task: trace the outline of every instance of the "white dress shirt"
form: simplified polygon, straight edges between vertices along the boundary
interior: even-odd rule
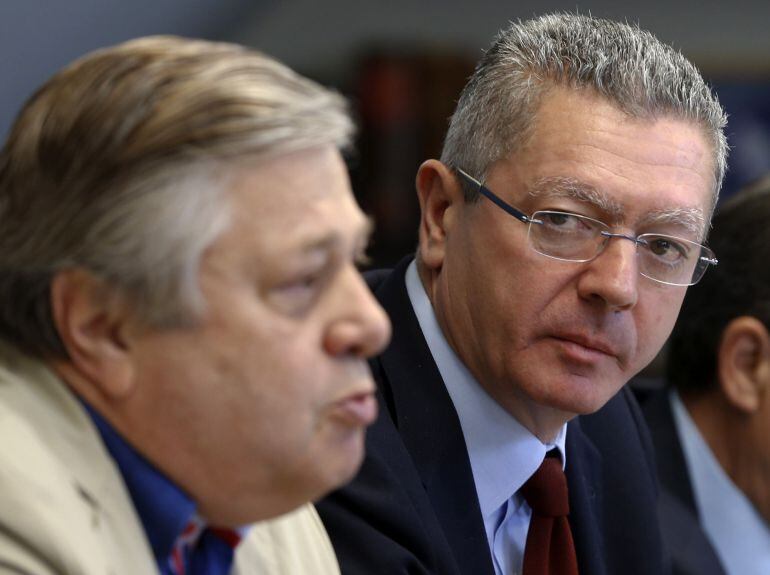
[[[671,392],[670,399],[675,422],[682,446],[703,528],[717,553],[728,575],[770,575],[770,528],[745,495],[733,482],[721,466],[695,424],[676,392]]]
[[[553,444],[544,444],[486,393],[449,345],[437,321],[432,306],[419,277],[414,260],[407,269],[406,284],[408,294],[423,334],[457,412],[468,451],[471,467],[495,570],[497,575],[519,575],[522,569],[524,549],[532,510],[517,492],[544,460],[546,452],[553,448],[558,448],[565,465],[566,424],[562,427]]]

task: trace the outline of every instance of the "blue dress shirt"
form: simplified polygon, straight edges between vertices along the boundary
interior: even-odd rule
[[[186,494],[129,445],[94,409],[86,404],[86,409],[94,422],[110,454],[118,466],[150,544],[161,574],[173,574],[169,561],[173,547],[189,522],[196,518],[196,505]],[[215,566],[204,570],[207,574],[228,573],[232,559],[232,550],[221,559],[215,559]],[[208,533],[204,533],[203,537],[209,537]]]
[[[415,262],[411,262],[406,274],[407,292],[424,336],[457,412],[468,451],[471,467],[495,570],[498,575],[513,575],[521,573],[524,550],[531,514],[529,506],[517,492],[541,464],[550,449],[555,448],[559,450],[563,464],[566,464],[565,440],[567,426],[563,426],[553,444],[544,444],[497,403],[478,383],[449,345],[436,319],[432,306],[418,275]]]

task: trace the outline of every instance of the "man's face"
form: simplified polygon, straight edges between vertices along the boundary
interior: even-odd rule
[[[455,203],[447,212],[446,254],[431,291],[438,318],[453,347],[489,394],[538,436],[547,436],[572,416],[596,411],[656,355],[672,328],[686,289],[662,285],[639,275],[635,243],[614,238],[599,257],[588,263],[562,262],[540,255],[528,246],[527,227],[484,198],[474,204]],[[577,213],[606,222],[617,232],[633,235],[658,232],[700,241],[713,190],[713,156],[699,128],[674,119],[641,120],[630,118],[597,96],[558,88],[544,97],[533,132],[523,147],[491,167],[485,183],[495,193],[527,214],[546,208]]]
[[[133,411],[146,425],[133,442],[144,447],[145,454],[198,501],[203,513],[214,522],[236,524],[281,513],[317,497],[351,479],[363,457],[364,428],[375,419],[374,384],[365,359],[383,348],[389,338],[390,324],[356,269],[354,261],[366,247],[370,227],[351,194],[346,169],[337,151],[330,147],[295,153],[239,170],[229,190],[232,216],[231,226],[204,252],[198,277],[206,303],[204,318],[196,327],[173,330],[148,330],[137,335],[132,351],[136,376],[141,391],[133,398]]]

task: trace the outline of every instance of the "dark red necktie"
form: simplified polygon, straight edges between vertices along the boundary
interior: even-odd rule
[[[523,567],[523,575],[578,575],[576,552],[568,519],[569,509],[567,482],[560,460],[556,457],[547,456],[539,468],[521,488],[521,494],[532,509],[532,514],[525,547]]]

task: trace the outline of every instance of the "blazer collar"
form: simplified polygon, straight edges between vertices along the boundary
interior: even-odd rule
[[[686,508],[697,517],[698,513],[683,451],[675,425],[669,399],[668,389],[655,392],[643,403],[642,409],[647,420],[653,442],[656,447],[656,464],[661,485]]]
[[[568,458],[566,471],[569,493],[570,515],[569,519],[574,539],[579,566],[579,572],[594,575],[605,575],[606,566],[601,558],[605,557],[604,542],[601,535],[604,531],[603,521],[602,478],[600,471],[602,464],[602,456],[591,440],[583,431],[578,417],[568,424],[566,447]]]
[[[35,428],[37,436],[47,448],[46,456],[51,455],[60,466],[61,476],[46,483],[48,497],[63,508],[77,500],[83,512],[92,514],[93,533],[101,550],[93,556],[93,565],[106,556],[112,567],[130,565],[141,572],[149,572],[156,567],[144,531],[116,466],[108,453],[84,407],[69,388],[47,365],[18,351],[11,345],[0,342],[0,369],[3,373],[4,400],[12,402]],[[110,556],[118,548],[120,556]]]
[[[412,459],[451,547],[457,551],[455,558],[462,572],[483,575],[494,575],[493,568],[466,447],[458,417],[422,334],[407,294],[403,277],[410,260],[404,260],[374,292],[393,320],[394,339],[379,359],[386,382],[382,390],[386,405]]]

